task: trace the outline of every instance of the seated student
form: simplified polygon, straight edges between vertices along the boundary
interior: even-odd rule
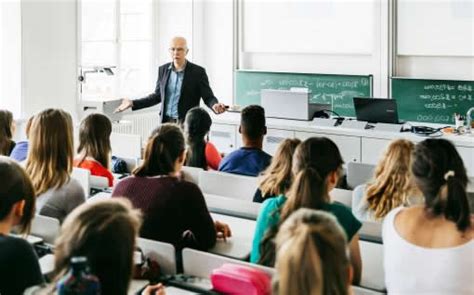
[[[4,156],[0,156],[0,179],[2,179],[2,185],[0,185],[0,294],[22,294],[26,288],[43,282],[43,279],[36,254],[32,248],[26,240],[9,236],[11,230],[13,226],[18,226],[22,233],[27,233],[34,215],[35,199],[34,189],[30,180],[23,169],[13,160]]]
[[[79,133],[79,141],[78,154],[73,163],[74,167],[84,168],[91,171],[91,175],[105,177],[108,179],[108,185],[112,188],[114,179],[112,173],[108,170],[110,159],[111,150],[110,137],[112,130],[112,125],[107,116],[97,113],[89,115],[81,121]]]
[[[302,142],[298,139],[290,139],[288,138],[279,144],[274,157],[272,158],[270,166],[262,173],[262,178],[253,199],[253,202],[261,203],[266,199],[280,195],[285,195],[292,182],[292,158],[297,146]]]
[[[72,134],[73,130],[71,116],[66,112],[59,109],[46,109],[35,116],[32,123],[30,135],[30,146],[26,163],[26,170],[31,179],[37,195],[37,200],[36,213],[42,215],[48,216],[59,219],[61,221],[76,207],[85,201],[85,195],[83,189],[78,181],[71,178],[73,159],[73,138]]]
[[[351,210],[342,204],[335,202],[331,202],[330,192],[337,185],[342,169],[343,161],[338,148],[330,139],[322,137],[314,137],[306,140],[297,147],[293,160],[293,169],[294,180],[286,198],[284,195],[268,199],[263,203],[257,219],[255,232],[253,240],[250,261],[256,263],[272,266],[275,260],[275,250],[273,240],[276,235],[281,224],[295,211],[300,208],[306,208],[326,211],[334,215],[344,230],[349,242],[351,263],[354,269],[354,276],[353,283],[358,284],[361,274],[361,262],[358,232],[362,224],[353,216]]]
[[[215,146],[205,138],[209,132],[212,124],[211,118],[207,111],[199,107],[195,107],[187,112],[184,124],[186,139],[188,147],[186,157],[186,166],[197,167],[206,170],[210,169],[217,170],[222,158]]]
[[[26,141],[21,141],[17,142],[10,155],[10,157],[14,159],[19,162],[23,162],[27,158],[29,142],[28,141],[30,128],[34,117],[33,116],[29,118],[27,122],[25,131],[27,139]]]
[[[347,241],[344,231],[338,223],[335,217],[328,213],[302,208],[292,214],[282,225],[276,237],[276,260],[275,267],[277,274],[274,278],[272,295],[289,295],[296,294],[301,295],[330,294],[351,294],[352,270],[347,252]]]
[[[407,206],[411,204],[421,202],[418,191],[411,178],[410,166],[414,145],[411,141],[403,139],[399,139],[391,142],[377,166],[374,173],[374,180],[368,184],[359,185],[354,189],[352,199],[352,212],[360,221],[379,221],[385,217],[391,210],[402,205]]]
[[[163,124],[154,131],[146,146],[144,162],[132,172],[133,175],[122,180],[114,187],[112,197],[125,197],[131,201],[135,208],[141,209],[144,215],[144,220],[140,235],[145,238],[171,243],[178,249],[185,247],[191,247],[204,250],[211,248],[216,243],[216,231],[224,235],[224,238],[230,236],[230,231],[227,225],[217,221],[213,221],[208,211],[203,195],[198,186],[193,183],[180,179],[179,175],[185,159],[185,140],[181,130],[176,124]]]
[[[13,118],[13,116],[11,112],[7,110],[0,110],[0,155],[9,156],[15,145],[15,143],[12,139],[13,134],[15,130],[15,124]]]
[[[393,210],[386,216],[383,225],[384,259],[385,281],[388,294],[474,294],[474,229],[470,212],[466,190],[468,180],[462,160],[452,143],[443,139],[426,139],[416,145],[413,158],[412,171],[417,185],[424,196],[425,204],[406,208],[400,207]]]
[[[60,234],[55,243],[55,261],[54,278],[51,284],[42,288],[38,287],[28,289],[27,294],[55,294],[56,285],[60,279],[66,275],[69,270],[71,258],[79,256],[86,257],[91,273],[98,277],[101,289],[101,294],[127,294],[131,279],[134,265],[133,258],[136,240],[141,221],[139,212],[133,209],[130,203],[124,199],[107,199],[81,205],[70,214],[63,223]],[[161,285],[147,286],[143,294],[164,294],[153,292],[160,291]]]
[[[219,171],[250,176],[256,176],[270,165],[271,156],[262,150],[263,144],[263,139],[267,131],[266,126],[264,109],[260,106],[256,105],[251,105],[244,108],[241,113],[241,122],[239,127],[239,131],[242,136],[243,147],[227,155],[221,162],[219,167]]]

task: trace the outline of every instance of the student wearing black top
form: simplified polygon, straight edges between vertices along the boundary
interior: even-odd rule
[[[21,233],[27,233],[30,227],[31,221],[34,216],[35,208],[35,196],[32,184],[25,172],[21,167],[8,157],[0,156],[0,178],[2,181],[0,188],[0,288],[0,294],[4,295],[13,294],[22,294],[24,290],[28,287],[42,283],[43,279],[36,254],[26,240],[9,236],[9,234],[13,226],[18,226]]]

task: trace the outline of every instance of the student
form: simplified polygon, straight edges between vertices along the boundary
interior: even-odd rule
[[[411,141],[403,139],[399,139],[391,142],[378,164],[375,170],[374,179],[371,183],[357,186],[353,191],[352,202],[352,210],[354,215],[361,221],[380,221],[393,209],[402,205],[407,206],[412,204],[421,202],[418,191],[411,178],[410,166],[414,145]]]
[[[219,167],[219,171],[250,176],[256,176],[265,169],[270,164],[271,156],[262,150],[264,137],[267,131],[264,110],[261,106],[255,105],[251,105],[244,108],[241,113],[241,122],[239,127],[239,131],[242,135],[243,147],[227,155],[221,162]]]
[[[12,113],[7,110],[0,110],[0,155],[9,156],[15,145],[15,143],[12,139],[13,134],[15,130],[15,126]]]
[[[38,263],[38,259],[33,249],[26,240],[9,236],[11,230],[14,226],[18,226],[21,233],[28,233],[31,222],[34,216],[35,198],[34,190],[31,182],[25,172],[15,161],[4,156],[0,156],[0,179],[2,179],[2,185],[0,185],[0,294],[6,295],[13,294],[22,294],[26,288],[43,282],[41,271]]]
[[[273,283],[273,295],[289,295],[293,294],[304,295],[316,295],[351,294],[350,289],[352,278],[352,270],[347,252],[347,240],[344,232],[333,215],[320,211],[302,208],[292,214],[282,225],[276,237],[276,260],[275,267],[277,274]]]
[[[270,165],[262,174],[262,178],[253,199],[253,202],[261,203],[266,199],[280,195],[285,195],[292,182],[292,158],[297,146],[302,142],[298,139],[286,139],[280,143],[274,157],[272,159]]]
[[[19,162],[21,162],[25,161],[27,157],[28,151],[29,142],[28,141],[30,128],[34,117],[33,116],[29,118],[27,122],[25,131],[27,139],[26,141],[21,141],[17,142],[10,155],[10,157],[14,159]]]
[[[474,230],[467,197],[466,189],[468,180],[463,162],[452,143],[443,139],[426,139],[416,145],[413,158],[412,171],[417,185],[424,196],[425,204],[408,208],[400,207],[393,210],[386,216],[383,225],[384,257],[385,282],[389,294],[474,294],[474,285],[472,280],[474,276]]]
[[[270,266],[274,265],[275,253],[273,239],[276,235],[281,224],[295,211],[300,208],[308,208],[326,211],[334,215],[344,230],[349,242],[349,246],[351,257],[351,263],[354,269],[353,284],[359,284],[361,273],[361,262],[358,232],[362,224],[353,216],[351,210],[338,202],[331,202],[330,192],[337,185],[342,169],[343,160],[337,147],[330,139],[322,137],[314,137],[306,140],[297,147],[293,160],[293,168],[294,180],[286,198],[284,195],[266,200],[262,205],[257,221],[250,259],[254,263],[258,263]]]
[[[131,201],[135,208],[141,209],[144,215],[144,220],[140,235],[145,238],[171,243],[178,249],[185,247],[191,247],[204,250],[211,248],[216,243],[216,231],[223,234],[224,238],[230,236],[230,231],[227,225],[217,221],[213,221],[209,213],[202,193],[196,184],[179,179],[179,175],[185,159],[185,140],[181,129],[175,124],[165,123],[153,131],[152,135],[149,139],[146,147],[144,162],[132,172],[133,175],[120,181],[115,187],[112,194],[113,197],[126,197]]]
[[[26,170],[31,179],[37,195],[37,204],[36,213],[59,219],[61,221],[76,207],[85,201],[85,197],[83,189],[77,180],[71,178],[73,159],[73,138],[72,134],[73,130],[71,117],[68,113],[59,109],[47,109],[35,116],[32,123],[30,137],[30,147],[26,163]]]
[[[91,175],[104,177],[108,179],[109,188],[113,186],[114,177],[108,169],[111,155],[111,150],[110,137],[112,130],[112,125],[109,119],[104,114],[95,113],[87,116],[81,123],[79,133],[79,140],[78,155],[74,161],[74,167],[77,167],[89,170]]]
[[[101,287],[101,294],[112,294],[123,295],[127,294],[131,279],[134,265],[133,258],[136,240],[141,221],[139,212],[133,209],[130,203],[124,199],[107,199],[81,205],[70,214],[63,223],[60,234],[55,243],[55,266],[53,283],[41,290],[37,288],[28,290],[29,294],[55,294],[56,283],[69,272],[71,258],[78,256],[83,256],[87,258],[91,273],[98,277]],[[156,285],[147,287],[143,294],[155,294],[161,287]]]
[[[187,145],[188,145],[186,159],[186,166],[197,167],[206,170],[210,169],[217,170],[222,158],[215,146],[205,138],[209,133],[212,122],[211,118],[207,111],[199,107],[193,107],[186,115],[184,126],[185,130]]]

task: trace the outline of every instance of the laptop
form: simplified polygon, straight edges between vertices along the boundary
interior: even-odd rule
[[[353,99],[356,115],[357,121],[366,121],[370,123],[381,123],[400,124],[398,117],[397,103],[395,99],[354,97]]]

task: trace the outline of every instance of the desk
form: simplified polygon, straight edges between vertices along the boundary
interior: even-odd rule
[[[39,259],[39,263],[41,271],[41,272],[43,275],[43,276],[51,274],[54,270],[54,255],[52,254],[47,254]]]
[[[245,219],[224,215],[213,213],[211,213],[213,220],[217,220],[228,224],[232,232],[232,237],[228,238],[227,241],[219,240],[217,241],[215,246],[208,251],[212,253],[224,256],[241,260],[245,260],[249,254],[251,249],[253,236],[255,231],[256,221]]]
[[[268,153],[273,154],[280,142],[289,137],[295,137],[303,140],[309,137],[316,136],[324,136],[329,138],[337,144],[346,163],[351,161],[372,164],[376,164],[384,150],[393,139],[402,138],[408,139],[414,142],[419,142],[427,138],[410,133],[393,132],[372,130],[362,130],[349,128],[317,126],[313,121],[302,121],[283,119],[266,118],[267,134],[265,138],[263,147]],[[238,148],[242,145],[238,128],[240,121],[240,113],[233,113],[227,112],[220,115],[212,115],[213,123],[210,134],[210,141],[214,143],[219,151],[227,153]],[[440,137],[449,140],[455,145],[462,158],[470,176],[474,176],[474,134],[468,135],[458,135],[446,134]],[[442,127],[438,124],[420,123],[414,123],[414,125],[423,125],[435,127]]]

